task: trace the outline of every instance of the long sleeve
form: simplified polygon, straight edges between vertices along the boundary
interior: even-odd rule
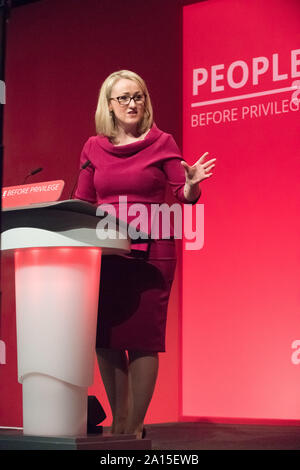
[[[186,180],[185,176],[185,172],[183,167],[180,162],[183,160],[185,161],[182,157],[179,149],[175,141],[170,134],[168,141],[168,152],[169,154],[168,158],[164,159],[162,168],[171,187],[173,193],[176,199],[180,202],[186,204],[196,204],[199,199],[201,195],[201,190],[198,197],[193,201],[187,199],[184,194],[184,188]]]
[[[91,138],[85,144],[82,150],[80,157],[80,171],[78,179],[77,187],[73,198],[79,199],[95,204],[97,201],[97,194],[94,185],[94,175],[95,169],[91,162],[85,169],[81,169],[82,165],[90,158],[88,157],[91,144]]]

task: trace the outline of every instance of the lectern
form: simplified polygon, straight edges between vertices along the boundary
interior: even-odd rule
[[[105,234],[99,234],[97,227],[100,218],[96,214],[96,207],[86,202],[77,200],[65,200],[4,209],[2,215],[2,227],[1,250],[13,250],[15,259],[16,310],[17,322],[18,381],[23,384],[23,435],[40,436],[85,436],[87,427],[87,389],[93,382],[97,317],[101,261],[101,255],[129,253],[131,249],[131,241],[127,234],[126,224],[116,219],[115,230],[107,230]]]

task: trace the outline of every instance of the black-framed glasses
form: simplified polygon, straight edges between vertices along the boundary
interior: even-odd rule
[[[133,99],[136,104],[141,104],[145,102],[146,95],[143,93],[137,93],[132,96],[128,95],[130,94],[125,94],[117,97],[115,98],[110,98],[110,100],[114,100],[118,102],[120,106],[125,106],[129,105],[132,99]]]

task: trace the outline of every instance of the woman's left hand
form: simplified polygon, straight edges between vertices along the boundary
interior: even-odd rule
[[[185,170],[186,183],[192,186],[209,177],[213,174],[210,170],[216,165],[212,162],[216,162],[216,158],[204,162],[205,157],[210,153],[206,151],[198,160],[194,165],[190,166],[184,161],[180,161]]]

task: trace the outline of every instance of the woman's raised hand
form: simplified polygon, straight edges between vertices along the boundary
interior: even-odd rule
[[[191,167],[184,161],[180,161],[185,170],[186,182],[187,183],[192,186],[209,177],[213,174],[210,170],[215,166],[216,157],[205,162],[204,161],[205,157],[210,153],[206,151]]]

